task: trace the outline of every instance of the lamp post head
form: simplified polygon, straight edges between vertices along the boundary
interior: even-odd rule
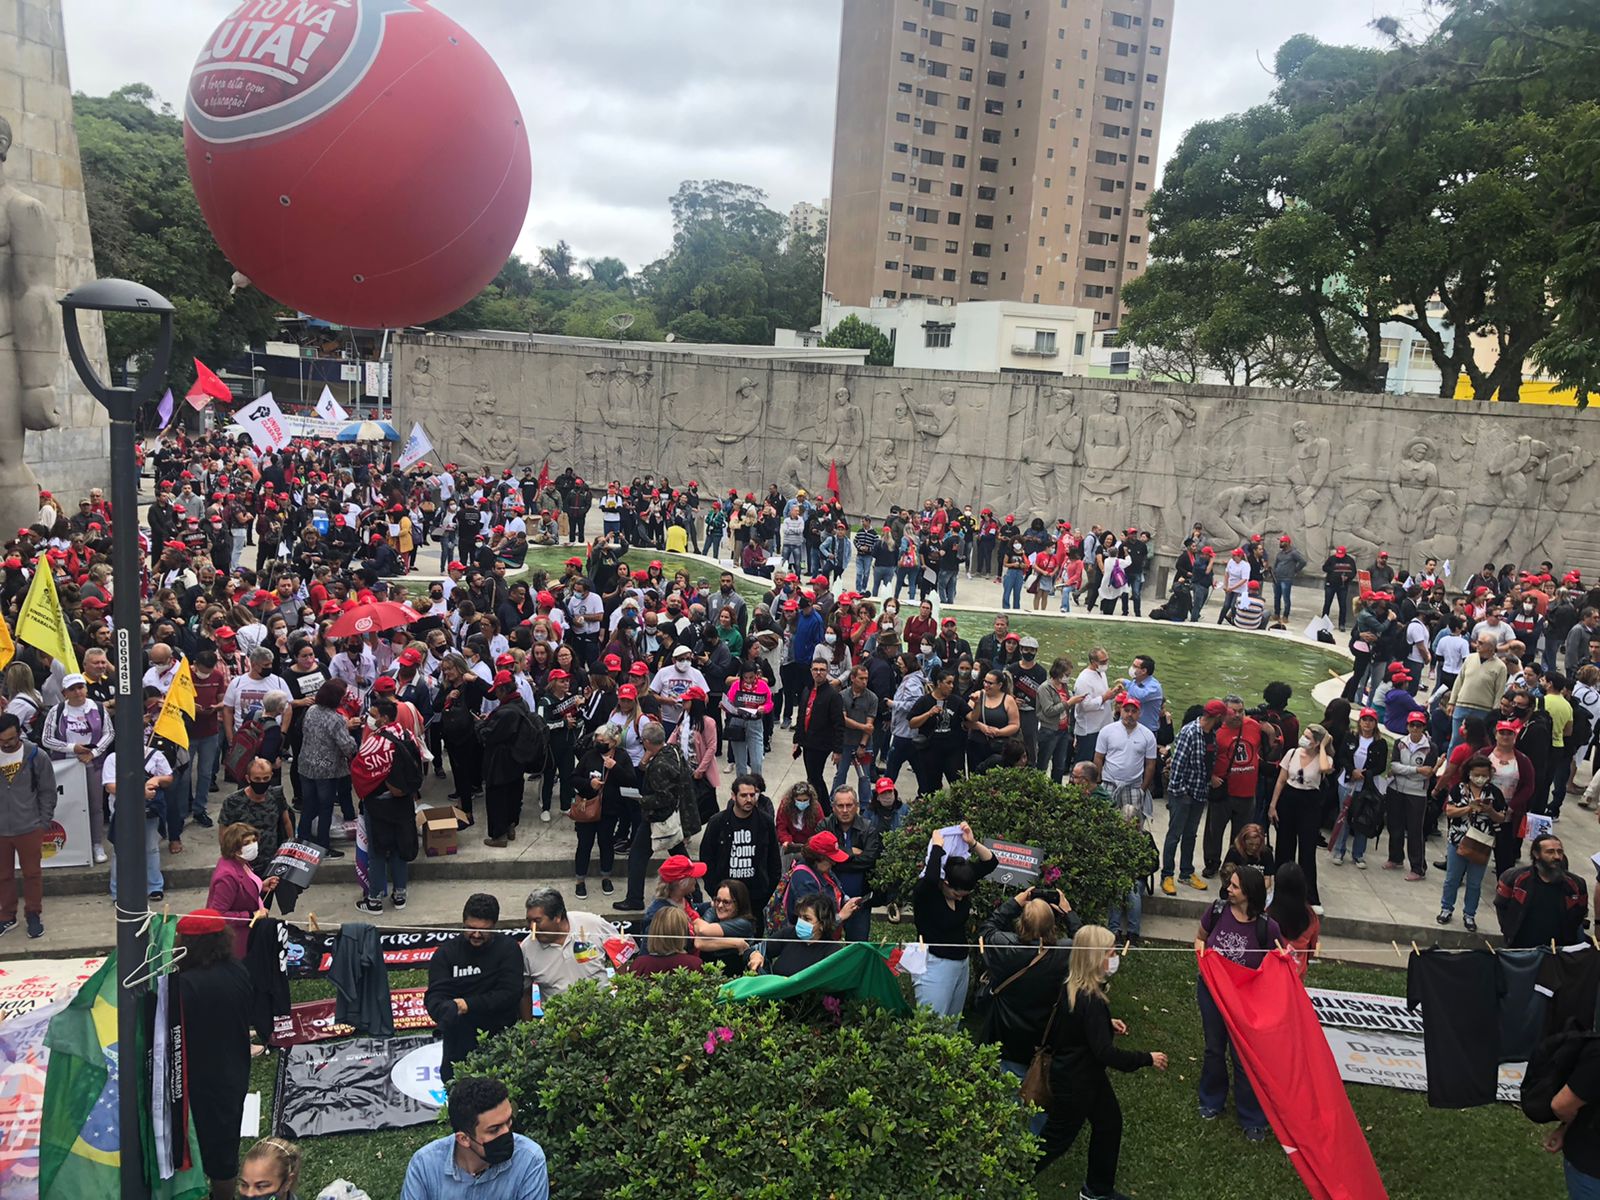
[[[70,356],[77,374],[87,388],[109,411],[113,419],[131,420],[140,404],[155,397],[167,374],[172,350],[174,306],[166,298],[147,286],[124,279],[95,279],[70,290],[61,298],[64,331]],[[130,387],[114,387],[100,380],[83,347],[78,327],[78,311],[147,313],[159,316],[160,326],[151,369]]]

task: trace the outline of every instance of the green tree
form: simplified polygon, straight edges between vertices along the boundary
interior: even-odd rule
[[[571,248],[565,240],[559,240],[554,247],[543,247],[539,249],[540,269],[559,286],[568,286],[573,280],[576,261]]]
[[[864,349],[868,351],[866,365],[889,366],[894,363],[894,349],[887,336],[875,327],[852,314],[840,321],[821,339],[820,344],[825,347]]]
[[[626,264],[615,257],[585,259],[584,266],[588,271],[592,282],[607,291],[632,291],[632,284]]]
[[[74,110],[98,275],[129,278],[148,285],[169,298],[176,308],[170,386],[180,396],[193,381],[192,357],[215,366],[273,334],[280,305],[253,288],[232,289],[233,268],[223,256],[202,217],[188,177],[181,120],[146,84],[131,84],[102,97],[74,96]],[[130,314],[110,314],[105,321],[108,356],[113,364],[148,353],[150,333],[146,320]]]

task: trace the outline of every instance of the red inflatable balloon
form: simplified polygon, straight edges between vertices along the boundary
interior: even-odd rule
[[[202,212],[226,257],[261,290],[286,305],[335,323],[377,328],[423,323],[460,307],[493,279],[511,252],[528,208],[531,168],[526,132],[512,90],[484,48],[425,0],[244,0],[211,36],[192,71],[185,112],[185,144],[189,170]]]

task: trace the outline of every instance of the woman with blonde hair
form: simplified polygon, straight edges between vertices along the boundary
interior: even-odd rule
[[[1082,1200],[1110,1200],[1116,1196],[1115,1179],[1122,1134],[1122,1112],[1105,1070],[1109,1068],[1130,1072],[1149,1065],[1164,1071],[1169,1063],[1165,1053],[1121,1050],[1114,1045],[1115,1037],[1127,1034],[1127,1025],[1111,1017],[1104,984],[1120,965],[1113,933],[1100,925],[1085,925],[1074,936],[1066,981],[1045,1039],[1054,1048],[1050,1079],[1052,1093],[1043,1137],[1044,1149],[1037,1170],[1041,1172],[1069,1149],[1086,1121],[1091,1127],[1086,1182],[1080,1194]]]
[[[256,1142],[243,1157],[237,1184],[237,1196],[242,1200],[269,1198],[273,1200],[299,1200],[296,1192],[301,1168],[301,1155],[297,1144],[280,1138],[270,1137]]]
[[[650,924],[648,948],[636,955],[625,964],[623,972],[636,975],[651,975],[681,969],[699,971],[703,961],[690,945],[690,927],[687,914],[681,906],[660,908]]]

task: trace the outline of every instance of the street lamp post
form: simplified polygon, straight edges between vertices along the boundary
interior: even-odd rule
[[[156,396],[166,378],[172,351],[174,307],[168,300],[145,286],[124,279],[93,280],[68,292],[61,300],[65,338],[74,369],[91,394],[106,408],[110,421],[110,457],[113,516],[112,526],[113,614],[117,671],[115,735],[117,798],[113,838],[118,877],[116,894],[117,924],[120,1163],[122,1200],[140,1200],[148,1195],[142,1164],[139,1093],[134,1049],[138,1043],[138,1009],[123,982],[145,959],[145,943],[141,924],[123,918],[147,910],[143,806],[142,698],[143,652],[139,631],[141,557],[138,542],[138,470],[135,454],[135,418],[142,404]],[[161,317],[152,368],[130,386],[114,387],[101,380],[85,353],[78,326],[77,311],[149,313]]]

